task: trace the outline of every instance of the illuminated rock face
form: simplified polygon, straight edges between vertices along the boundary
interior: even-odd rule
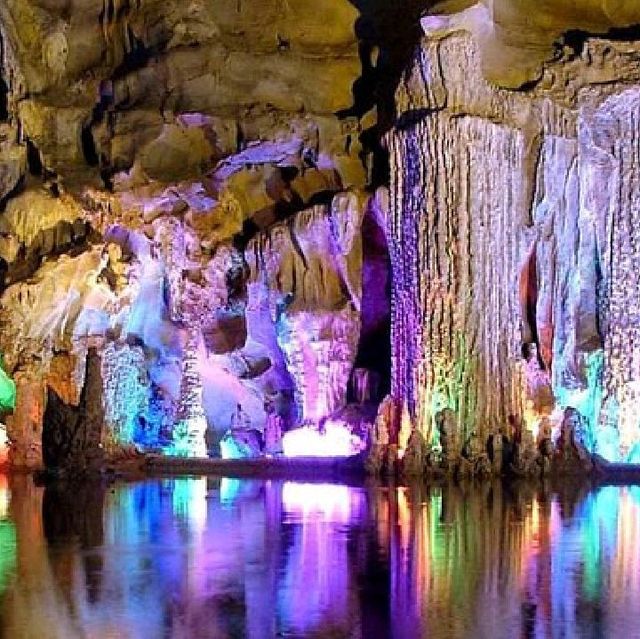
[[[511,92],[490,86],[482,76],[477,46],[470,34],[431,29],[427,20],[427,35],[397,92],[400,124],[388,137],[392,166],[390,225],[394,279],[393,302],[393,394],[399,402],[405,403],[423,434],[437,442],[434,417],[441,408],[453,409],[460,436],[529,430],[535,437],[547,422],[555,433],[563,407],[575,407],[581,415],[579,436],[588,447],[610,460],[631,461],[640,435],[636,396],[639,376],[637,214],[640,191],[637,132],[639,89],[627,86],[640,80],[635,43],[587,40],[582,51],[546,67],[541,82],[529,91]]]
[[[230,426],[236,405],[241,403],[251,428],[258,433],[264,430],[268,402],[289,428],[302,421],[317,423],[345,406],[347,386],[359,343],[362,267],[361,224],[369,200],[353,192],[335,195],[331,203],[304,210],[254,236],[245,252],[246,263],[230,241],[203,252],[197,231],[188,221],[193,208],[178,216],[150,198],[147,205],[155,208],[152,224],[143,232],[120,225],[106,226],[101,243],[76,257],[63,256],[38,268],[30,281],[9,286],[2,297],[3,345],[10,370],[17,370],[18,408],[8,419],[8,435],[14,442],[11,453],[17,465],[38,465],[42,458],[41,441],[49,391],[55,390],[59,415],[78,406],[85,381],[85,363],[89,347],[95,347],[100,356],[105,429],[100,437],[107,453],[135,444],[181,456],[205,456]]]
[[[101,360],[105,425],[102,444],[107,452],[137,445],[173,453],[198,456],[216,450],[239,403],[256,431],[263,431],[267,405],[289,429],[303,420],[317,422],[345,405],[349,376],[359,347],[362,273],[361,224],[366,202],[359,196],[374,170],[360,137],[376,123],[375,101],[358,88],[364,60],[368,70],[363,87],[370,88],[376,36],[361,36],[361,22],[392,21],[399,9],[373,11],[346,0],[317,2],[313,10],[280,0],[259,3],[146,1],[135,4],[82,0],[69,12],[53,4],[37,6],[30,0],[13,0],[0,6],[0,346],[17,386],[17,408],[6,422],[15,464],[37,466],[42,460],[41,438],[49,388],[53,388],[64,405],[77,408],[83,386],[88,348],[95,347]],[[249,245],[267,246],[278,233],[290,238],[272,254],[297,281],[293,286],[269,277],[262,262],[250,267]],[[268,312],[254,311],[254,283],[260,281]],[[274,304],[291,294],[291,305],[276,317]]]
[[[602,415],[594,436],[596,449],[606,457],[640,463],[640,182],[638,124],[640,116],[640,88],[633,88],[609,97],[590,112],[581,132],[581,137],[588,150],[584,157],[585,174],[583,183],[585,213],[595,215],[599,223],[600,237],[604,240],[602,248],[602,279],[600,283],[600,320],[604,338],[604,357],[602,403]]]
[[[478,53],[485,78],[494,85],[513,88],[519,88],[540,80],[545,72],[545,64],[557,59],[558,50],[563,39],[570,47],[575,40],[579,41],[588,34],[607,34],[637,37],[637,26],[640,22],[640,7],[637,3],[621,1],[601,0],[475,0],[444,0],[435,4],[435,8],[425,6],[429,11],[421,20],[427,30],[443,33],[467,30],[473,33],[479,47]]]
[[[117,452],[135,445],[192,457],[217,452],[239,403],[258,442],[269,415],[283,428],[318,427],[344,409],[353,368],[359,369],[359,397],[368,397],[379,376],[386,393],[390,340],[393,353],[392,394],[380,449],[396,445],[416,466],[433,461],[436,414],[445,408],[452,459],[477,438],[527,431],[527,447],[535,449],[541,437],[561,438],[562,424],[568,422],[587,446],[611,460],[640,460],[638,332],[636,123],[638,115],[638,7],[601,0],[458,2],[321,0],[312,11],[285,0],[263,2],[146,0],[136,3],[78,0],[70,10],[59,3],[10,0],[0,6],[0,345],[16,387],[16,409],[6,419],[13,463],[36,466],[42,459],[43,422],[51,390],[66,407],[78,407],[85,382],[87,352],[95,347],[100,359],[104,414],[103,447]],[[388,248],[393,270],[393,335],[388,338]],[[380,143],[383,132],[392,168],[388,177]],[[569,421],[560,409],[577,408]]]
[[[248,283],[247,331],[249,339],[259,343],[262,335],[270,335],[263,354],[276,364],[271,373],[274,385],[291,379],[299,418],[303,421],[317,423],[345,405],[347,385],[355,359],[360,333],[360,313],[362,298],[362,249],[361,228],[366,202],[352,192],[334,197],[331,206],[317,206],[295,216],[293,220],[273,226],[250,243],[245,254],[251,273]]]

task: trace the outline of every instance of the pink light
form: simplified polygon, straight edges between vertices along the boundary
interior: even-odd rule
[[[353,501],[358,499],[350,487],[341,485],[300,483],[286,482],[282,489],[282,499],[285,512],[288,518],[298,521],[307,522],[313,520],[344,523],[349,522],[352,515]],[[362,507],[362,504],[355,504],[356,508]]]
[[[0,520],[4,518],[8,517],[9,512],[10,498],[10,492],[8,484],[8,479],[6,475],[0,474]]]
[[[4,424],[0,424],[0,466],[4,465],[7,461],[8,457],[8,453],[9,443],[6,432],[6,427]]]
[[[314,427],[306,426],[286,433],[283,438],[283,449],[285,457],[346,457],[358,454],[365,448],[364,442],[358,437],[343,423],[331,421],[327,421],[323,432]]]

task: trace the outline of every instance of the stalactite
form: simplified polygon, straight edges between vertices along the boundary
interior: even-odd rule
[[[337,196],[330,207],[319,205],[298,213],[288,222],[275,225],[252,240],[247,248],[246,257],[251,269],[248,285],[248,337],[271,334],[269,355],[274,370],[270,374],[280,377],[279,383],[283,383],[283,366],[293,382],[299,420],[316,424],[346,405],[348,382],[356,355],[360,329],[362,254],[361,226],[366,203],[352,193]]]
[[[640,161],[640,138],[638,134],[640,122],[640,90],[630,89],[605,101],[586,123],[585,139],[595,147],[587,175],[585,189],[593,191],[603,185],[603,178],[610,180],[605,187],[606,197],[600,196],[606,217],[605,242],[603,247],[605,270],[603,277],[604,293],[601,311],[605,329],[604,356],[604,407],[596,437],[596,449],[617,460],[640,462]]]

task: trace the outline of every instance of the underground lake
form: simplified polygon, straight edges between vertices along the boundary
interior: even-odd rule
[[[29,476],[0,477],[0,637],[23,639],[128,638],[215,638],[471,639],[636,637],[640,609],[640,487],[559,485],[491,482],[481,484],[433,486],[357,485],[201,477],[154,479],[128,483],[36,486]]]

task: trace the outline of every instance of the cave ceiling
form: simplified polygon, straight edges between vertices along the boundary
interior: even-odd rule
[[[556,58],[563,41],[571,45],[582,40],[586,34],[590,34],[624,38],[633,34],[640,22],[640,3],[630,0],[485,0],[481,3],[470,0],[453,0],[437,3],[429,13],[441,17],[452,15],[465,28],[472,31],[483,46],[483,60],[485,76],[495,84],[511,88],[518,88],[535,82],[541,77],[543,64]]]
[[[48,172],[63,177],[68,189],[84,184],[112,188],[112,176],[139,163],[149,177],[172,181],[198,172],[236,150],[241,141],[273,137],[273,131],[302,114],[320,121],[329,147],[342,144],[340,129],[355,119],[358,136],[380,120],[385,129],[393,119],[393,90],[420,36],[418,17],[428,13],[426,20],[447,20],[449,15],[474,32],[482,43],[485,73],[493,83],[516,88],[539,79],[543,63],[553,58],[563,34],[570,32],[606,33],[640,24],[640,4],[622,0],[489,0],[477,4],[464,0],[437,2],[410,0],[390,3],[382,0],[268,0],[259,2],[243,0],[172,2],[150,0],[7,0],[0,8],[4,83],[8,88],[8,110],[13,113],[30,148]],[[216,118],[205,140],[170,129],[177,114],[200,113]],[[354,183],[367,178],[356,171],[349,176]]]

